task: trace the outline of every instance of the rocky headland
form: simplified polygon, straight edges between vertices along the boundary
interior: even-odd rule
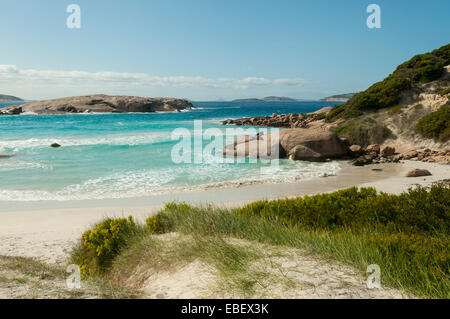
[[[184,99],[168,98],[149,98],[133,96],[119,96],[97,95],[88,95],[86,96],[79,96],[32,102],[16,106],[10,106],[0,109],[0,115],[16,115],[27,112],[46,115],[47,114],[87,113],[140,113],[163,112],[177,112],[194,108],[190,102]]]
[[[287,97],[269,96],[260,99],[258,98],[254,98],[238,99],[231,101],[234,102],[294,102],[298,100]]]
[[[0,102],[20,102],[24,100],[15,96],[0,94]]]
[[[327,97],[320,99],[320,101],[335,101],[340,102],[338,101],[346,102],[352,98],[353,96],[357,94],[358,93],[348,93],[346,94],[340,94]]]

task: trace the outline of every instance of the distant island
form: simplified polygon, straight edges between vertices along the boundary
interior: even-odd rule
[[[193,105],[188,101],[184,99],[168,98],[151,98],[131,96],[111,96],[99,94],[93,95],[70,97],[57,99],[32,102],[20,105],[12,105],[1,109],[0,115],[16,115],[27,112],[31,112],[44,115],[53,114],[80,113],[130,113],[173,112],[178,112],[185,110],[194,109]]]
[[[327,97],[320,99],[320,101],[339,101],[346,102],[352,98],[353,96],[357,94],[358,93],[346,93],[348,94],[343,94],[335,95]]]
[[[25,101],[22,99],[14,96],[8,95],[4,95],[0,94],[0,102],[14,102]]]
[[[293,102],[298,101],[298,100],[287,97],[268,96],[261,99],[257,98],[237,99],[236,99],[231,102]]]

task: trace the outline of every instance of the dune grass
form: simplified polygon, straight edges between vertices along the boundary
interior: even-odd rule
[[[250,295],[258,285],[265,285],[275,278],[268,273],[250,266],[265,257],[265,252],[260,248],[232,244],[228,239],[237,239],[279,247],[290,247],[304,249],[319,256],[353,265],[363,273],[369,264],[377,264],[381,267],[382,284],[393,287],[420,298],[450,298],[450,254],[449,250],[450,206],[450,189],[448,185],[433,185],[430,190],[419,187],[401,195],[381,194],[370,188],[360,190],[353,188],[332,193],[300,198],[256,202],[239,209],[223,209],[212,206],[197,207],[182,203],[171,203],[158,213],[157,222],[148,223],[148,233],[133,237],[112,259],[111,267],[105,270],[105,276],[111,276],[118,280],[129,277],[140,263],[155,268],[167,267],[199,258],[213,265],[225,281],[245,295]],[[161,228],[166,232],[182,235],[186,240],[170,245],[160,239]],[[158,231],[153,229],[157,223]]]
[[[84,298],[89,299],[96,298],[105,299],[103,298],[112,299],[136,298],[141,295],[134,290],[132,290],[125,286],[99,278],[90,278],[84,281],[80,289],[68,289],[66,285],[66,280],[69,274],[65,271],[64,267],[56,265],[50,265],[33,258],[6,256],[0,256],[0,290],[3,288],[9,292],[6,298],[23,299],[65,299]]]

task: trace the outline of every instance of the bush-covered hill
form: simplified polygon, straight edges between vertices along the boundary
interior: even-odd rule
[[[401,94],[407,90],[421,87],[425,83],[437,80],[444,74],[444,67],[450,64],[450,43],[444,46],[431,52],[414,56],[412,59],[399,65],[395,71],[382,81],[374,84],[364,91],[357,94],[349,100],[346,104],[335,106],[329,115],[329,119],[348,118],[359,116],[365,111],[372,111],[389,107],[394,106],[400,102]]]
[[[338,122],[335,132],[341,137],[345,137],[353,144],[366,145],[375,143],[380,144],[389,139],[395,140],[401,144],[419,145],[419,147],[427,147],[447,149],[450,145],[450,123],[448,110],[450,86],[450,43],[440,48],[428,53],[417,55],[397,67],[395,71],[383,80],[372,85],[368,89],[353,96],[347,103],[333,107],[327,116],[327,122]]]

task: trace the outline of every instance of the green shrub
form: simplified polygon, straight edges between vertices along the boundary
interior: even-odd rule
[[[445,62],[442,58],[438,57],[432,53],[427,53],[425,54],[417,55],[410,60],[400,65],[393,74],[392,77],[402,78],[406,78],[410,79],[413,83],[417,84],[429,82],[433,81],[439,78],[444,73],[443,67],[445,66]]]
[[[388,78],[380,82],[374,84],[365,91],[357,94],[347,103],[347,107],[363,110],[379,109],[389,107],[399,103],[399,94],[403,91],[411,87],[411,82],[409,79],[388,77]]]
[[[450,86],[449,88],[441,90],[440,92],[439,90],[439,94],[442,96],[449,94],[450,94]]]
[[[450,187],[434,185],[429,191],[420,187],[400,195],[378,194],[374,188],[363,188],[359,189],[355,187],[326,194],[322,194],[300,198],[256,202],[239,209],[237,213],[252,216],[257,216],[278,221],[284,224],[317,229],[333,229],[337,227],[354,228],[360,228],[368,225],[373,226],[380,225],[392,231],[402,231],[416,233],[432,233],[437,232],[450,234]]]
[[[164,212],[159,212],[159,213],[146,219],[146,221],[147,229],[149,233],[160,234],[165,233],[171,230],[171,225],[170,221],[167,217],[167,214],[163,213]]]
[[[371,118],[365,117],[367,118],[360,118],[348,120],[340,125],[335,131],[338,136],[347,138],[351,144],[356,144],[364,146],[371,144],[380,144],[389,137],[392,133],[385,125]]]
[[[391,107],[387,110],[388,115],[393,115],[398,113],[401,112],[402,109],[406,107],[405,105],[400,105],[402,104]]]
[[[391,268],[389,276],[399,282],[403,285],[412,287],[431,296],[437,295],[441,298],[448,298],[450,293],[449,288],[449,276],[450,256],[448,246],[448,238],[423,236],[419,234],[403,233],[379,234],[373,234],[367,235],[367,248],[380,254],[382,260]],[[386,274],[386,267],[384,267],[385,272]]]
[[[442,105],[438,110],[427,115],[420,119],[416,125],[415,130],[423,136],[427,138],[432,138],[436,141],[447,142],[450,138],[450,105]]]
[[[330,111],[327,115],[327,121],[330,122],[344,116],[348,118],[355,118],[363,114],[363,112],[355,108],[349,107],[347,107],[347,104],[341,104],[339,105],[335,105]]]
[[[82,240],[79,246],[75,248],[72,254],[72,261],[80,266],[81,271],[84,276],[92,274],[102,273],[110,267],[113,260],[120,252],[123,248],[127,246],[131,238],[142,232],[142,227],[135,223],[131,216],[130,217],[113,219],[109,218],[96,225],[93,229],[86,231],[82,236]]]

